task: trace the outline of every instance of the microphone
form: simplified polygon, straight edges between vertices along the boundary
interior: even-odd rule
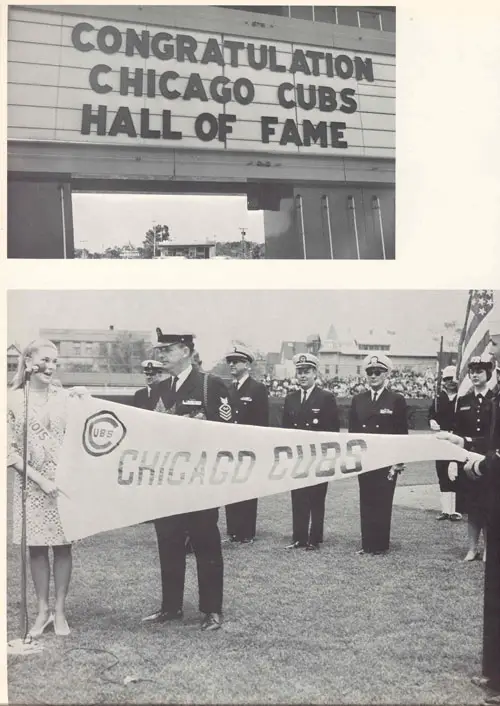
[[[31,366],[30,368],[26,368],[26,372],[29,376],[30,375],[34,373],[45,372],[46,370],[46,365],[43,363],[39,363],[41,364],[36,364]]]

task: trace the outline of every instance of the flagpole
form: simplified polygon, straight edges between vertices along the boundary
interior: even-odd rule
[[[443,367],[442,363],[443,353],[443,336],[441,336],[440,341],[440,346],[438,358],[438,366],[436,386],[435,401],[435,410],[436,414],[438,413],[439,399],[441,391],[442,381],[442,371]]]
[[[459,341],[458,347],[457,370],[457,376],[459,380],[462,362],[463,354],[463,345],[467,329],[467,325],[471,309],[472,302],[473,290],[469,290],[469,296],[467,305],[464,325],[462,329]]]

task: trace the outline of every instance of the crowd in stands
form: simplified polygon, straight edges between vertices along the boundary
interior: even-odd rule
[[[435,371],[429,370],[424,373],[409,369],[393,370],[389,382],[389,387],[396,392],[403,394],[405,398],[420,399],[432,398],[435,394],[436,376]],[[366,380],[362,375],[347,375],[318,379],[318,384],[325,388],[330,390],[339,398],[350,397],[367,389]],[[267,375],[263,380],[271,397],[284,397],[290,392],[300,388],[294,378],[287,378],[279,380]]]

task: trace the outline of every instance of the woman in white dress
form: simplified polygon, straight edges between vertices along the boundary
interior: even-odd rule
[[[29,344],[20,356],[18,368],[8,395],[8,465],[16,471],[13,498],[13,542],[21,544],[22,512],[23,434],[25,416],[24,401],[24,389],[27,370],[31,371],[28,418],[27,478],[26,511],[27,526],[26,532],[31,572],[38,604],[38,614],[30,632],[31,637],[39,637],[52,622],[57,635],[68,635],[70,631],[65,614],[65,604],[71,577],[72,563],[71,545],[65,538],[58,511],[57,502],[58,489],[55,482],[56,465],[66,426],[67,405],[70,394],[54,380],[58,353],[56,347],[50,340],[38,339]],[[53,570],[55,590],[54,614],[49,607],[50,564],[49,559],[49,546],[53,551]]]

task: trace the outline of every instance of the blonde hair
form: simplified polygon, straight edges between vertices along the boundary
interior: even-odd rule
[[[36,339],[29,343],[23,350],[18,360],[18,367],[11,384],[12,389],[19,389],[24,387],[25,381],[25,373],[27,366],[26,361],[31,358],[34,353],[45,347],[52,347],[57,351],[57,347],[51,340],[41,338],[40,339]]]

